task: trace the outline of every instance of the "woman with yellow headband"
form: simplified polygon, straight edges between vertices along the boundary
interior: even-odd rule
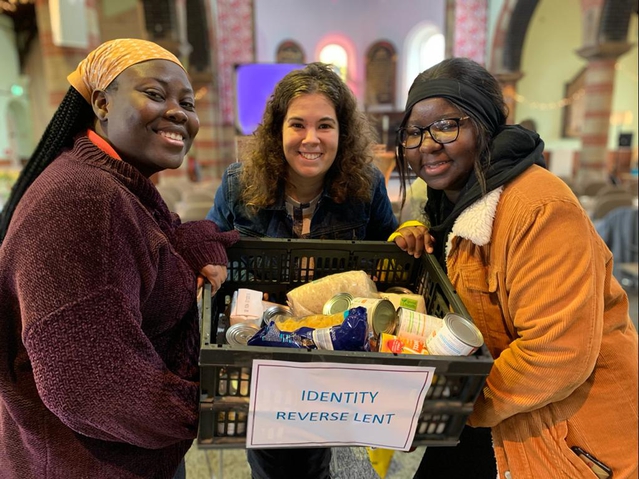
[[[119,39],[105,43],[89,54],[68,78],[71,86],[15,186],[0,220],[0,442],[0,475],[3,479],[56,478],[172,478],[196,435],[199,391],[197,366],[199,338],[196,296],[197,284],[206,276],[216,290],[226,277],[226,247],[238,239],[237,232],[221,233],[212,221],[184,223],[169,211],[149,177],[162,170],[179,168],[199,128],[193,92],[186,72],[175,56],[157,45],[143,40]]]

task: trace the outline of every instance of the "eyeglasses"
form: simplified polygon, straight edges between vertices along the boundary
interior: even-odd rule
[[[428,132],[433,141],[439,144],[447,144],[453,142],[458,138],[459,132],[459,126],[460,122],[469,118],[468,116],[458,118],[450,118],[438,120],[425,127],[414,126],[402,127],[397,130],[400,143],[405,149],[414,149],[420,147],[423,141],[425,132]]]

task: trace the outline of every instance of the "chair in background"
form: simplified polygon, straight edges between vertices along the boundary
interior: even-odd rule
[[[617,193],[611,193],[606,195],[601,198],[597,198],[595,203],[593,204],[591,212],[591,218],[593,221],[601,219],[614,210],[623,207],[632,207],[634,199],[632,195],[624,191]]]
[[[579,186],[580,195],[587,196],[595,196],[602,188],[610,185],[609,181],[601,180],[591,180],[587,182],[580,185]]]
[[[636,179],[625,183],[624,188],[630,193],[634,196],[637,197],[639,194],[639,181],[636,180],[638,179]]]
[[[620,193],[624,194],[629,192],[625,188],[619,185],[609,184],[608,185],[601,187],[597,192],[595,196],[596,199],[602,198],[606,196]]]

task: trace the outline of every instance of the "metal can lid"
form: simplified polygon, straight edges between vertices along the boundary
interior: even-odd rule
[[[342,292],[335,295],[326,302],[323,307],[323,314],[328,315],[337,313],[345,311],[349,309],[352,303],[353,297],[350,293],[346,292]]]
[[[293,316],[291,309],[287,306],[283,305],[278,305],[269,307],[265,310],[262,317],[263,323],[268,324],[271,319],[276,315],[289,316]]]
[[[412,293],[414,292],[407,288],[399,286],[394,286],[389,288],[384,292],[388,293],[401,294],[414,294]]]
[[[243,322],[232,325],[228,328],[225,335],[228,344],[232,346],[246,346],[249,339],[259,331],[259,327],[251,322]]]
[[[397,322],[397,316],[395,308],[392,302],[383,298],[376,304],[372,313],[372,325],[375,335],[379,335],[384,332],[385,333],[393,334],[396,328]]]
[[[483,335],[476,325],[469,320],[457,314],[449,313],[444,318],[444,325],[462,342],[470,346],[480,348],[484,342]]]

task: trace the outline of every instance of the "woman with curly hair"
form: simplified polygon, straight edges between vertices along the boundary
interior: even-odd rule
[[[373,155],[374,133],[363,113],[358,110],[355,96],[330,66],[313,62],[302,69],[290,72],[278,84],[267,105],[263,120],[248,144],[246,157],[228,167],[217,192],[214,204],[207,217],[218,225],[222,231],[238,230],[243,236],[264,237],[357,240],[386,240],[397,226],[382,174],[372,163]]]

